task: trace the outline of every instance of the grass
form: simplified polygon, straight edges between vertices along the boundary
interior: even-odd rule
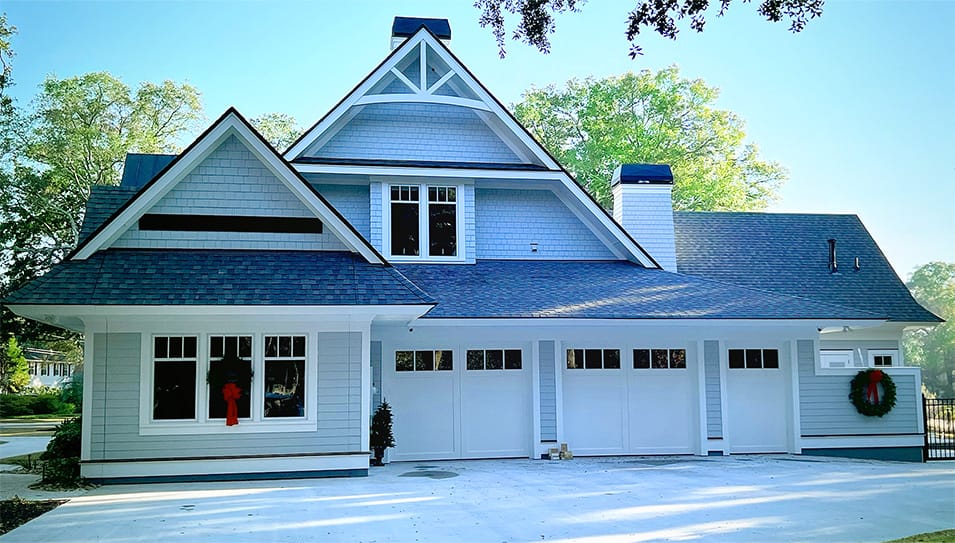
[[[955,542],[955,529],[951,530],[945,530],[937,532],[919,534],[907,537],[886,542],[887,543],[950,543]]]
[[[4,534],[25,523],[49,511],[66,502],[66,500],[48,500],[36,501],[24,500],[15,496],[14,498],[7,500],[0,501],[0,535]]]
[[[34,414],[32,415],[28,415],[8,416],[0,417],[0,423],[19,423],[42,422],[60,422],[63,420],[77,416],[76,414]]]

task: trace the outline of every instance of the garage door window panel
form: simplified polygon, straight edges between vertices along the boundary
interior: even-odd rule
[[[777,349],[730,349],[728,352],[729,369],[779,369],[779,354]]]
[[[566,356],[567,369],[620,369],[620,349],[567,349]]]

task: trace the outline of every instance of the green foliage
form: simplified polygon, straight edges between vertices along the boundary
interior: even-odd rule
[[[304,131],[298,126],[294,117],[286,114],[273,112],[250,119],[250,122],[256,129],[274,148],[280,152],[285,151],[299,136]]]
[[[474,6],[482,11],[478,23],[483,27],[490,26],[498,44],[501,57],[505,56],[504,44],[506,35],[505,12],[520,18],[512,34],[512,38],[535,46],[544,54],[550,51],[549,35],[555,31],[554,15],[579,11],[578,5],[583,4],[586,0],[475,0]],[[625,31],[627,39],[631,43],[630,56],[634,58],[642,53],[642,48],[633,42],[643,28],[650,28],[662,36],[675,40],[679,31],[677,21],[689,19],[691,29],[701,33],[705,25],[705,14],[710,5],[710,0],[635,0],[635,6],[628,12]],[[825,0],[762,0],[756,12],[768,21],[777,22],[788,19],[790,32],[797,33],[804,29],[809,20],[821,16]],[[720,9],[715,15],[722,16],[734,0],[719,0]]]
[[[57,458],[80,457],[82,429],[81,417],[76,417],[64,421],[55,428],[53,436],[47,446],[46,450],[43,454],[42,459],[47,460]]]
[[[82,367],[76,367],[70,379],[63,387],[60,392],[60,399],[62,403],[75,406],[73,411],[78,413],[82,411],[83,383],[83,376]]]
[[[889,375],[878,369],[860,370],[850,382],[849,399],[861,415],[883,417],[895,406],[897,398],[896,385]],[[881,384],[883,392],[878,403],[871,403],[867,397],[867,392],[874,375],[878,375],[877,382]]]
[[[370,447],[373,449],[395,447],[395,441],[392,428],[393,420],[393,416],[390,405],[384,400],[378,407],[373,415],[370,433]]]
[[[955,263],[931,262],[916,269],[907,285],[915,299],[925,307],[946,321],[932,328],[917,329],[906,333],[903,342],[906,364],[921,366],[923,384],[931,393],[940,397],[955,398]]]
[[[10,336],[0,352],[0,392],[15,393],[20,392],[30,383],[29,366],[16,339]]]
[[[0,394],[0,416],[8,417],[13,416],[56,414],[68,415],[74,413],[75,405],[61,400],[59,391],[24,394]]]
[[[787,174],[779,164],[762,160],[755,145],[745,143],[744,122],[732,112],[714,108],[719,91],[702,81],[682,78],[676,66],[656,72],[644,71],[601,79],[571,80],[563,87],[550,86],[525,92],[514,110],[515,115],[604,207],[612,207],[610,180],[614,167],[624,163],[670,164],[674,174],[673,200],[675,210],[756,210],[764,208],[774,199]]]

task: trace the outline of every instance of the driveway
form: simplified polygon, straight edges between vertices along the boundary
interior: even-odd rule
[[[555,462],[522,460],[396,463],[373,469],[368,478],[107,486],[99,487],[0,538],[3,542],[162,541],[294,542],[304,541],[390,542],[397,541],[525,542],[544,541],[607,543],[654,541],[749,541],[878,542],[913,534],[955,527],[955,462],[916,464],[787,456],[740,456],[719,458],[667,457],[643,458],[594,458]]]

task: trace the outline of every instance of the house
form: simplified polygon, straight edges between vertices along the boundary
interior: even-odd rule
[[[23,356],[27,361],[30,379],[29,387],[41,387],[62,388],[70,382],[76,369],[73,362],[61,352],[31,347],[23,347]]]
[[[367,474],[370,412],[384,398],[394,407],[396,444],[389,460],[538,457],[563,441],[578,455],[792,453],[920,460],[923,439],[919,368],[906,366],[899,346],[903,329],[941,321],[914,301],[856,216],[672,212],[669,166],[624,164],[613,177],[613,214],[601,208],[450,52],[447,21],[396,18],[390,55],[282,155],[272,149],[238,112],[230,108],[178,156],[128,155],[120,187],[94,187],[78,247],[62,263],[4,300],[19,315],[86,334],[82,475],[105,482],[355,475]],[[848,399],[850,381],[861,369],[880,367],[896,386],[897,404],[883,417],[862,416]]]

